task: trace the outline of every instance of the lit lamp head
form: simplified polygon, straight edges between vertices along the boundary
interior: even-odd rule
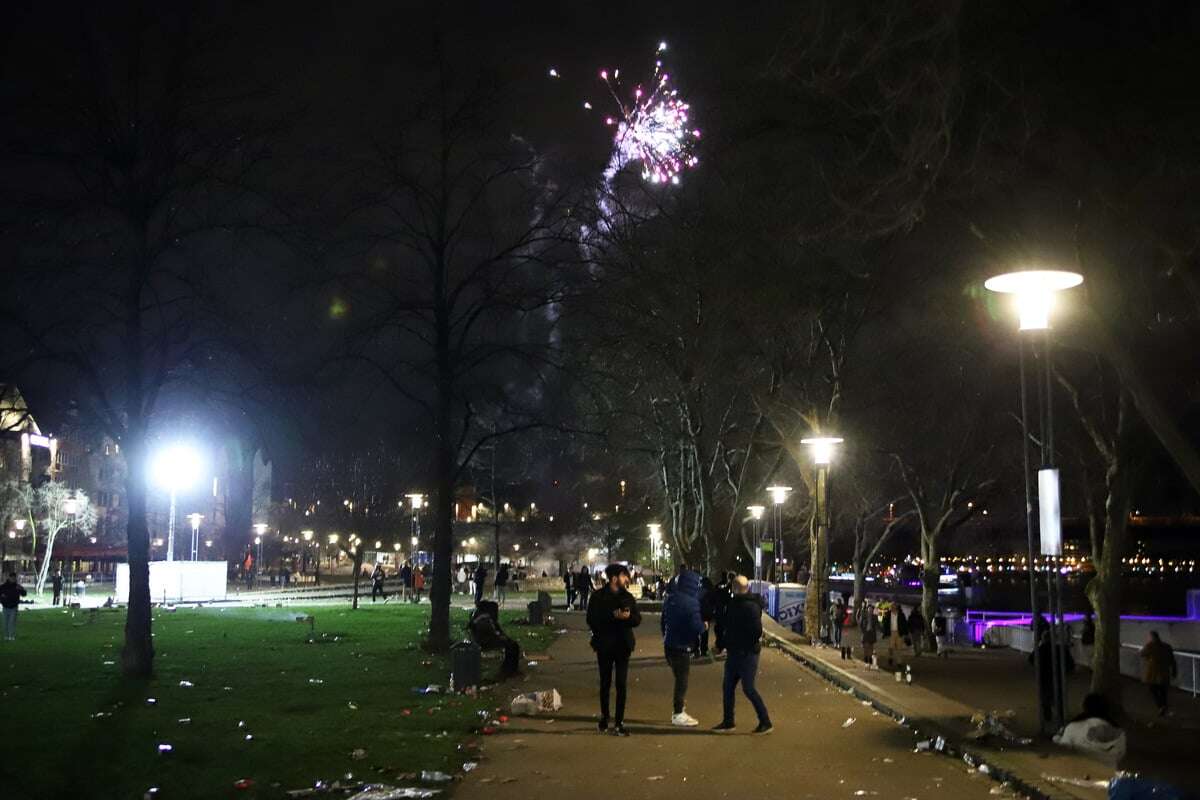
[[[649,523],[647,526],[651,540],[658,541],[661,537],[661,525],[658,523]]]
[[[23,531],[26,524],[26,520],[21,518],[13,519],[13,525],[16,531]]]
[[[424,493],[410,493],[406,495],[414,512],[423,507],[424,501]]]
[[[840,437],[813,437],[802,439],[801,443],[810,447],[813,455],[814,462],[819,465],[828,465],[831,461],[835,446],[845,441]]]
[[[747,509],[753,519],[757,521],[762,519],[765,512],[765,506],[761,505],[749,505]]]
[[[193,531],[197,531],[199,529],[201,521],[204,519],[203,515],[198,513],[192,513],[187,516],[187,518],[191,524]]]
[[[268,529],[268,525],[265,523],[257,523],[252,526],[257,535],[261,538],[265,534]]]
[[[72,516],[76,514],[78,510],[78,501],[73,496],[66,499],[63,504],[63,510],[65,514]]]
[[[513,547],[514,551],[515,551],[519,552],[520,548],[520,544],[518,543],[514,543]]]
[[[1023,270],[995,276],[985,281],[984,285],[987,290],[1002,294],[1011,294],[1015,296],[1020,321],[1019,330],[1044,330],[1050,327],[1049,316],[1054,304],[1055,293],[1080,285],[1083,281],[1082,275],[1070,271],[1050,270]]]
[[[767,488],[767,490],[771,497],[772,501],[775,505],[782,505],[786,500],[788,494],[792,491],[792,487],[784,486],[772,486]]]
[[[174,491],[183,491],[200,479],[203,468],[202,458],[195,449],[185,444],[174,444],[161,451],[151,464],[151,476],[155,483],[162,488]]]
[[[310,541],[313,539],[314,533],[312,530],[304,530],[300,532],[302,536],[305,541]]]
[[[415,549],[418,545],[418,537],[414,536],[411,539],[411,544]]]
[[[401,548],[401,544],[398,542],[393,543],[393,548],[395,552],[399,552]]]
[[[339,534],[335,533],[328,534],[328,544],[337,544],[339,540]]]

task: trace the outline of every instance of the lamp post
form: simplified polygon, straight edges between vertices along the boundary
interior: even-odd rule
[[[257,546],[257,556],[256,567],[260,572],[262,568],[263,546],[263,539],[268,529],[267,523],[257,523],[252,526],[256,534],[255,542]]]
[[[411,527],[412,558],[415,566],[416,562],[417,548],[419,543],[420,531],[419,511],[423,507],[425,500],[425,496],[423,493],[413,492],[406,495],[410,503],[412,512]]]
[[[782,543],[782,506],[786,501],[788,494],[792,491],[792,487],[775,485],[767,488],[773,504],[774,526],[772,548],[774,569],[771,574],[773,580],[779,582],[782,565],[783,550]]]
[[[1039,709],[1045,708],[1039,699],[1049,693],[1051,700],[1051,720],[1041,719],[1043,728],[1049,721],[1055,730],[1064,724],[1066,701],[1066,669],[1058,639],[1063,621],[1061,578],[1058,559],[1062,556],[1059,498],[1059,473],[1054,464],[1052,385],[1052,340],[1050,317],[1056,293],[1081,285],[1083,278],[1079,273],[1055,270],[1023,270],[995,276],[985,281],[985,288],[993,292],[1014,295],[1019,318],[1020,399],[1022,419],[1024,478],[1026,499],[1027,555],[1034,660],[1038,683]],[[1043,406],[1039,409],[1040,451],[1037,503],[1040,525],[1040,551],[1047,559],[1047,604],[1051,617],[1049,634],[1051,647],[1050,686],[1045,686],[1039,648],[1039,606],[1037,592],[1036,560],[1039,548],[1035,543],[1033,522],[1035,502],[1030,464],[1030,433],[1026,368],[1026,348],[1036,357],[1040,338],[1043,371],[1036,376],[1037,395]]]
[[[201,459],[195,450],[184,444],[175,444],[168,447],[159,454],[152,464],[152,476],[156,483],[169,492],[169,513],[166,560],[173,562],[176,518],[176,500],[177,492],[186,489],[198,479],[202,470]]]
[[[760,583],[763,577],[762,568],[762,520],[765,510],[765,506],[761,505],[751,505],[746,508],[751,516],[753,522],[754,562],[754,580]]]
[[[811,644],[821,640],[821,623],[824,618],[823,605],[827,599],[828,550],[829,538],[828,475],[834,448],[843,442],[843,438],[827,436],[804,438],[800,442],[809,447],[816,471],[815,482],[815,511],[816,535],[810,546],[810,567],[808,584],[806,589],[805,628]]]
[[[202,514],[196,513],[191,513],[187,518],[191,524],[192,530],[190,560],[195,561],[198,559],[199,533],[200,523],[204,518]]]
[[[651,562],[652,568],[657,573],[659,569],[659,564],[661,553],[661,545],[662,541],[661,526],[659,523],[651,523],[647,525],[651,546]]]

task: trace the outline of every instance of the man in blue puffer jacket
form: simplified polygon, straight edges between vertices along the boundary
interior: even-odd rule
[[[690,653],[700,634],[706,630],[707,624],[702,620],[700,598],[700,575],[689,570],[682,569],[674,582],[674,587],[664,602],[661,619],[665,655],[674,675],[673,715],[670,723],[680,727],[695,727],[699,722],[685,712],[685,705],[690,665]]]

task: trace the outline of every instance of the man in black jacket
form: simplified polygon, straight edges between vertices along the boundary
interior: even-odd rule
[[[20,598],[26,596],[27,592],[17,581],[17,572],[11,572],[3,584],[0,584],[0,604],[3,608],[4,632],[5,641],[14,641],[17,615],[19,607]]]
[[[640,624],[641,618],[635,599],[627,590],[631,578],[627,568],[619,564],[611,564],[604,570],[609,583],[593,595],[587,606],[587,623],[592,632],[591,645],[597,656],[600,678],[600,706],[601,716],[598,726],[600,732],[607,732],[609,725],[609,698],[615,672],[616,704],[613,733],[619,736],[629,735],[623,725],[629,660],[635,646],[634,628]]]
[[[740,681],[744,693],[755,709],[759,724],[753,732],[760,735],[770,733],[773,729],[766,706],[755,687],[755,683],[761,647],[762,627],[761,618],[764,604],[761,596],[749,593],[749,580],[740,574],[732,582],[733,594],[725,608],[722,621],[717,630],[716,650],[729,652],[724,668],[723,695],[723,720],[713,730],[722,733],[734,730],[734,692]]]

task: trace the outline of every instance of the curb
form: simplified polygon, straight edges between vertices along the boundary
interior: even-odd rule
[[[829,683],[872,707],[876,711],[891,718],[920,737],[932,739],[940,738],[946,743],[941,750],[930,749],[966,764],[999,783],[1005,783],[1033,800],[1075,800],[1074,796],[1057,792],[1049,793],[1045,787],[992,762],[988,756],[966,745],[959,735],[945,729],[933,721],[910,717],[865,691],[860,687],[828,667],[824,662],[809,656],[792,643],[770,631],[763,631],[772,644]]]

